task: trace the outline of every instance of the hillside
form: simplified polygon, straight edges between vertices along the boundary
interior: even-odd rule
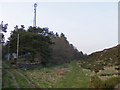
[[[10,88],[17,87],[16,83],[15,83],[16,81],[20,88],[32,88],[31,85],[31,84],[36,88],[113,88],[120,83],[119,80],[119,76],[118,78],[119,72],[118,73],[119,68],[118,55],[120,45],[107,49],[105,49],[102,51],[93,53],[85,58],[85,59],[81,61],[82,60],[76,61],[72,61],[69,63],[64,64],[60,65],[46,66],[48,67],[39,68],[31,70],[21,70],[11,67],[11,69],[4,69],[3,71],[4,76],[3,77],[4,82],[3,83],[3,88]],[[9,66],[7,61],[5,62],[8,64],[3,63],[3,66],[4,68]],[[11,73],[12,75],[9,74]],[[24,81],[24,85],[23,83]],[[12,80],[13,79],[15,80]]]
[[[85,58],[85,60],[80,62],[81,67],[88,69],[90,69],[97,72],[99,70],[103,70],[105,66],[106,67],[119,66],[120,65],[119,60],[120,57],[119,57],[118,53],[120,53],[120,48],[119,50],[120,46],[120,45],[118,45],[116,46],[108,49],[104,49],[103,51],[96,52],[89,55]]]

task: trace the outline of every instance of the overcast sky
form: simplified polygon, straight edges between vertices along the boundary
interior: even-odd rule
[[[74,45],[79,51],[83,51],[85,53],[89,54],[93,52],[103,50],[103,49],[112,47],[118,44],[118,3],[116,2],[37,2],[37,26],[42,27],[48,27],[50,31],[58,32],[59,34],[62,32],[64,33],[70,43]],[[6,38],[9,37],[10,33],[10,31],[14,29],[15,25],[18,25],[20,28],[20,25],[24,25],[26,28],[27,30],[28,26],[33,26],[34,6],[33,8],[34,3],[32,0],[29,2],[4,2],[0,3],[0,22],[3,21],[4,23],[8,23],[8,31],[6,35],[5,36]]]

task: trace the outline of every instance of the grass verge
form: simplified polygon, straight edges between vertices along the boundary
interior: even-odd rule
[[[2,82],[3,80],[2,84],[2,88],[16,88],[16,87],[11,75],[4,70],[3,69],[3,73],[2,71],[3,75],[2,80],[3,78]]]
[[[8,70],[14,74],[15,78],[18,83],[21,89],[22,88],[32,88],[26,80],[20,75],[14,71],[12,70]]]

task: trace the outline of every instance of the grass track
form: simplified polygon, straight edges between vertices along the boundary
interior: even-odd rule
[[[15,76],[16,80],[18,83],[21,89],[22,88],[32,88],[24,78],[20,75],[14,71],[12,70],[9,71],[12,72]]]
[[[61,67],[60,69],[54,69],[55,67],[50,67],[44,68],[37,70],[27,70],[22,72],[26,77],[30,79],[31,83],[32,82],[40,88],[91,88],[93,87],[89,86],[90,76],[90,72],[82,72],[84,71],[75,63],[77,62],[71,62],[70,64],[64,65],[60,65],[56,67]],[[67,70],[67,72],[63,75],[59,75],[59,71],[61,71],[62,70]],[[87,73],[87,77],[85,74]]]
[[[1,88],[16,88],[16,86],[13,80],[11,75],[5,71],[3,71],[4,74],[2,80],[3,78],[3,83],[2,81],[3,87]]]

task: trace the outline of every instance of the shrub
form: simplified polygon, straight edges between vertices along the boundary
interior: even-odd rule
[[[101,79],[97,76],[92,76],[91,78],[91,82],[90,80],[92,86],[95,88],[100,88],[102,83]]]
[[[113,77],[108,79],[104,81],[103,81],[97,76],[92,76],[91,78],[91,82],[90,80],[92,86],[96,88],[114,88],[119,82],[120,84],[120,82],[118,77]]]
[[[103,84],[103,88],[113,88],[120,82],[118,77],[114,77],[110,78],[104,81]]]

